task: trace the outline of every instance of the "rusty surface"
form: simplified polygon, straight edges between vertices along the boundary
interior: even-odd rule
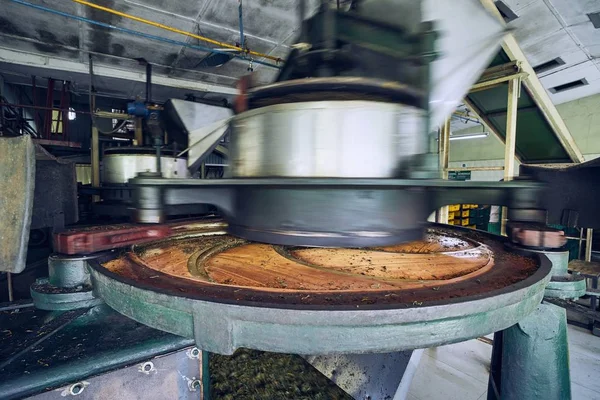
[[[568,242],[562,230],[546,226],[545,224],[535,223],[528,223],[512,222],[506,227],[509,231],[509,236],[513,242],[522,246],[537,249],[558,249],[564,246]]]
[[[223,230],[226,226],[220,219],[208,220],[189,220],[179,221],[163,224],[136,224],[128,223],[120,224],[87,226],[74,228],[53,234],[53,244],[55,252],[71,255],[82,255],[134,245],[179,235],[191,234],[211,230]]]
[[[321,265],[310,264],[315,259],[298,261],[297,255],[303,252],[313,253],[316,249],[289,249],[245,242],[227,235],[216,235],[174,240],[167,240],[138,247],[111,260],[105,260],[102,266],[93,265],[114,278],[141,287],[164,293],[226,303],[278,306],[323,306],[330,307],[359,305],[363,308],[384,308],[459,301],[465,298],[487,297],[501,292],[510,286],[522,284],[538,270],[540,261],[536,254],[522,255],[507,251],[504,246],[505,238],[470,230],[437,227],[429,230],[430,241],[391,247],[395,252],[370,249],[371,261],[363,255],[360,263],[363,271],[330,268],[331,263],[326,256],[321,258]],[[355,251],[366,251],[351,249],[317,249],[324,254],[339,252],[343,257],[336,257],[335,263],[342,266]],[[396,269],[390,268],[389,274],[382,273],[381,257],[388,261],[414,257],[408,264],[401,260]],[[377,268],[373,267],[373,253],[378,255]],[[403,264],[412,274],[401,274]],[[411,275],[419,270],[415,265],[420,265],[421,276]],[[194,265],[201,273],[193,275]],[[375,268],[367,275],[368,268]]]

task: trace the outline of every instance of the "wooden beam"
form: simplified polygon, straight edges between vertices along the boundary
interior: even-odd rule
[[[440,167],[442,171],[441,179],[448,179],[448,175],[447,171],[449,163],[449,149],[450,127],[450,118],[445,120],[444,124],[441,128],[440,133],[440,141],[439,139],[440,147],[439,153],[440,159]]]
[[[447,118],[444,123],[440,130],[439,145],[439,161],[441,173],[441,178],[447,180],[448,178],[449,155],[450,133],[450,125],[451,119]],[[438,210],[436,218],[436,222],[441,223],[448,224],[448,206],[443,206]]]
[[[507,113],[507,123],[505,145],[504,170],[504,181],[509,181],[513,180],[515,169],[514,171],[516,136],[516,131],[518,108],[518,102],[520,87],[520,79],[516,78],[509,81],[508,86]],[[502,235],[506,235],[507,207],[502,207],[502,218],[501,231]]]
[[[593,229],[587,228],[586,231],[586,240],[585,255],[585,259],[586,263],[591,261],[592,249]]]
[[[523,84],[525,88],[539,107],[546,120],[550,125],[564,148],[574,162],[583,162],[584,158],[573,138],[570,132],[546,91],[539,80],[533,68],[528,61],[513,35],[509,32],[505,37],[502,46],[503,49],[511,60],[521,62],[521,70],[529,75],[523,79]],[[496,16],[498,20],[504,23],[504,20],[494,4],[494,0],[480,0],[483,5],[491,14]]]
[[[517,73],[511,73],[511,74],[487,80],[481,80],[476,83],[471,87],[470,92],[471,93],[491,88],[514,79],[519,79],[526,78],[529,74],[522,72]]]
[[[520,72],[520,62],[514,61],[510,61],[510,62],[503,64],[487,68],[481,75],[481,79],[485,79],[491,77],[497,77],[494,75],[503,75]]]
[[[508,90],[507,111],[507,123],[505,143],[504,174],[505,181],[509,181],[513,179],[514,175],[514,167],[516,143],[516,129],[518,109],[519,87],[520,83],[518,79],[509,80]]]

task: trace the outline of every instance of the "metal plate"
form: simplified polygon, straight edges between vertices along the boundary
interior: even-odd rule
[[[421,235],[424,221],[431,212],[443,205],[465,203],[506,205],[511,208],[531,208],[539,186],[531,182],[516,181],[504,182],[464,182],[427,179],[391,179],[327,178],[311,179],[299,178],[225,179],[203,180],[186,179],[174,180],[139,177],[129,181],[135,189],[135,214],[138,222],[155,223],[163,217],[165,207],[198,204],[214,204],[229,223],[229,233],[251,240],[286,245],[343,247],[357,247],[380,246],[418,239]]]
[[[124,317],[105,305],[101,305],[92,308],[64,312],[44,311],[32,307],[22,308],[18,310],[0,307],[0,339],[3,345],[0,349],[0,391],[2,399],[21,399],[50,389],[85,381],[94,382],[98,375],[146,361],[160,355],[182,350],[193,345],[191,340],[155,330]],[[89,398],[136,398],[128,392]],[[55,398],[64,398],[59,391],[50,392],[56,394]],[[89,386],[89,395],[99,389]],[[88,398],[85,391],[79,398]],[[150,378],[156,375],[143,375]],[[160,370],[157,375],[162,376]]]
[[[495,264],[484,273],[468,276],[453,284],[431,284],[415,282],[416,287],[408,288],[360,290],[290,290],[283,288],[264,288],[211,283],[206,280],[175,277],[148,267],[135,251],[121,255],[116,264],[107,264],[110,259],[91,262],[91,272],[95,290],[113,308],[131,318],[156,328],[187,337],[194,337],[199,347],[212,352],[230,354],[239,347],[278,352],[313,355],[343,353],[389,352],[434,346],[465,340],[506,328],[530,313],[542,300],[544,288],[550,278],[550,263],[544,256],[527,253],[508,252],[504,250],[505,238],[465,229],[434,226],[435,230],[451,236],[459,236],[491,249]],[[162,251],[174,251],[178,242],[165,242]],[[200,250],[190,242],[188,251]],[[205,234],[197,240],[207,239]]]

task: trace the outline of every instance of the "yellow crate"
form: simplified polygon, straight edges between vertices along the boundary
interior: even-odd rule
[[[460,225],[460,220],[450,220],[447,222],[451,225]]]
[[[460,204],[456,204],[454,205],[450,205],[448,206],[448,210],[453,212],[456,211],[460,211],[461,206]]]
[[[468,226],[469,224],[469,220],[467,217],[466,219],[462,219],[461,221],[461,225],[464,226]]]
[[[463,211],[461,213],[461,217],[469,217],[470,215],[470,211],[468,210]]]
[[[476,229],[476,225],[468,225],[468,228],[475,229]]]

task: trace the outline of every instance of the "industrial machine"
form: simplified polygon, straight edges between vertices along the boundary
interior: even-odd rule
[[[238,347],[301,355],[356,399],[404,398],[414,350],[465,340],[496,332],[488,399],[570,399],[565,310],[542,301],[546,298],[576,298],[585,294],[585,280],[567,274],[568,257],[559,231],[547,227],[545,222],[566,218],[569,225],[599,226],[598,220],[583,198],[548,201],[544,191],[557,180],[535,172],[536,179],[520,179],[508,182],[456,182],[440,180],[437,156],[436,130],[469,89],[496,50],[505,31],[476,1],[367,1],[353,2],[348,10],[333,9],[325,1],[315,15],[303,16],[301,34],[274,84],[253,88],[251,78],[242,79],[234,115],[223,120],[201,120],[199,104],[178,102],[171,108],[189,133],[187,166],[194,170],[218,144],[230,126],[229,176],[216,180],[180,179],[157,172],[140,174],[127,182],[133,189],[134,219],[139,225],[114,227],[97,236],[71,232],[58,239],[58,254],[52,257],[49,279],[37,286],[51,285],[53,297],[38,295],[37,306],[58,309],[75,309],[103,302],[123,315],[148,326],[194,340],[199,350],[231,355]],[[464,202],[508,206],[508,237],[425,222],[430,213],[443,205]],[[207,203],[216,207],[224,220],[203,220],[192,223],[166,222],[169,208],[185,207],[200,212]],[[556,172],[560,177],[576,174],[586,180],[598,175],[595,163]],[[90,246],[90,238],[103,239],[102,246]]]

